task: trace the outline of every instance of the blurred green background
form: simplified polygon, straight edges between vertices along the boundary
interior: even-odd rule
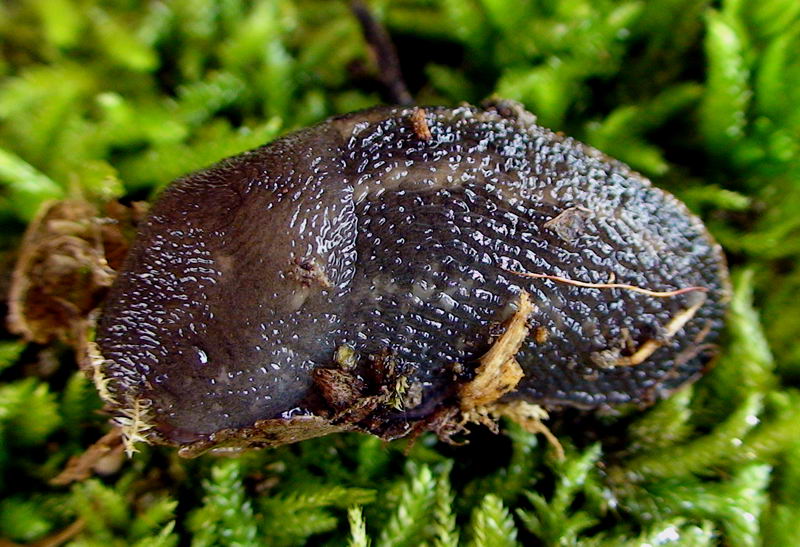
[[[466,446],[453,448],[425,436],[411,448],[358,435],[340,435],[238,457],[179,460],[172,449],[150,448],[94,478],[69,486],[52,486],[49,480],[108,429],[93,387],[78,371],[69,348],[28,344],[3,332],[0,357],[0,546],[52,539],[67,528],[70,545],[367,545],[635,545],[800,545],[800,318],[800,7],[798,0],[377,0],[367,4],[392,35],[412,94],[419,104],[475,103],[493,93],[523,102],[545,126],[562,131],[624,161],[685,201],[724,246],[734,273],[735,294],[722,355],[712,374],[648,411],[622,410],[619,416],[555,420],[552,427],[567,449],[567,459],[558,462],[544,442],[508,424],[499,438],[477,427]],[[4,289],[24,228],[45,200],[79,196],[90,201],[146,199],[173,178],[329,116],[386,102],[374,63],[347,3],[329,0],[175,0],[171,1],[6,0],[0,6],[0,245]]]

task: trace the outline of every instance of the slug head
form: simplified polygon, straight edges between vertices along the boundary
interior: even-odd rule
[[[107,302],[98,327],[98,341],[105,364],[101,366],[117,405],[130,408],[136,400],[148,401],[148,424],[155,424],[151,434],[171,442],[186,443],[201,440],[223,429],[250,426],[260,419],[291,416],[305,396],[311,382],[310,369],[333,352],[333,345],[321,343],[335,318],[331,296],[352,277],[353,255],[347,234],[355,227],[347,185],[323,190],[323,182],[334,176],[341,162],[329,156],[329,142],[338,135],[325,127],[296,134],[275,144],[239,156],[173,183],[161,194],[141,230]]]

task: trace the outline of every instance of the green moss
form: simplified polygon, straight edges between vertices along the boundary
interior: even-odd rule
[[[793,545],[798,543],[800,456],[796,425],[800,416],[800,319],[800,107],[800,5],[794,0],[649,0],[372,0],[369,5],[396,38],[415,98],[421,104],[475,102],[495,92],[524,102],[542,123],[584,140],[629,163],[684,200],[704,218],[736,269],[728,332],[715,370],[685,390],[634,417],[604,418],[598,431],[556,430],[567,449],[567,459],[559,463],[539,440],[512,425],[501,438],[476,430],[467,446],[452,449],[425,435],[411,447],[357,435],[338,435],[268,451],[182,462],[170,449],[148,448],[116,471],[113,457],[102,466],[107,474],[67,488],[47,482],[107,429],[96,394],[68,356],[4,337],[0,352],[0,539],[30,543],[81,522],[71,545],[299,545],[307,542],[350,545],[567,544]],[[95,201],[151,195],[174,177],[341,112],[381,102],[370,55],[345,2],[325,0],[173,0],[161,2],[74,0],[24,0],[0,4],[0,216],[4,254],[12,254],[24,227],[45,200],[79,195]],[[60,354],[60,367],[43,366]]]

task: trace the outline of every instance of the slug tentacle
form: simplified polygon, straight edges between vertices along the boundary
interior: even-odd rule
[[[103,369],[97,373],[127,395],[110,403],[120,417],[130,413],[122,400],[147,400],[150,439],[182,446],[187,455],[218,445],[253,446],[274,445],[340,430],[361,430],[389,438],[428,429],[451,433],[464,409],[463,393],[474,391],[484,355],[493,344],[497,327],[513,319],[525,294],[533,310],[510,358],[519,370],[513,386],[502,391],[498,405],[595,408],[631,402],[648,403],[672,391],[704,370],[721,325],[727,293],[727,272],[721,252],[701,223],[682,204],[621,164],[581,144],[535,125],[535,118],[514,102],[498,101],[484,108],[382,108],[338,117],[174,182],[156,202],[107,301],[96,336]]]

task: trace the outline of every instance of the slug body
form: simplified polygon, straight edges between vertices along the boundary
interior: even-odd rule
[[[458,404],[457,386],[474,378],[477,362],[514,313],[521,294],[527,292],[533,305],[529,333],[515,357],[525,375],[503,400],[524,400],[549,408],[561,406],[592,408],[653,401],[701,373],[722,323],[727,279],[723,256],[702,225],[681,203],[617,162],[584,145],[536,126],[532,116],[510,102],[484,108],[378,108],[332,119],[173,182],[155,203],[107,300],[97,331],[96,375],[103,381],[110,406],[125,420],[139,407],[148,438],[189,448],[189,454],[222,443],[243,446],[278,444],[342,429],[357,429],[390,438],[402,435]],[[567,280],[593,284],[623,284],[666,292],[694,286],[704,289],[661,297],[616,287],[578,286]],[[526,271],[560,278],[524,278]]]

